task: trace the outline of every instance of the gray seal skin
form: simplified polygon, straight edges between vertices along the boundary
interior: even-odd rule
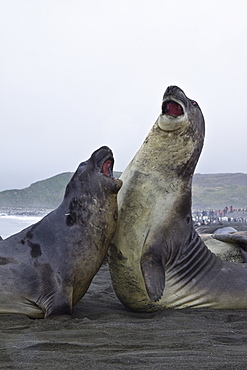
[[[213,224],[199,226],[196,230],[199,234],[201,238],[209,249],[218,256],[224,260],[234,262],[247,263],[247,231],[245,230],[238,231],[235,227],[243,229],[246,229],[245,225],[229,226]]]
[[[205,245],[194,228],[191,212],[191,193],[192,177],[204,142],[204,120],[203,115],[197,103],[187,97],[181,89],[175,86],[169,86],[164,94],[161,113],[141,147],[122,175],[123,186],[118,195],[119,213],[118,226],[109,251],[110,256],[109,263],[114,289],[121,302],[127,307],[135,311],[149,312],[169,308],[203,307],[237,309],[247,308],[247,264],[227,262],[214,255]]]
[[[229,231],[220,228],[221,232],[215,232],[212,236],[213,239],[214,237],[215,242],[219,242],[224,246],[222,247],[227,246],[230,250],[230,246],[231,247],[236,250],[241,251],[242,260],[239,262],[242,262],[246,263],[247,261],[247,231]]]
[[[64,199],[60,206],[37,223],[0,242],[0,313],[15,313],[24,314],[34,318],[40,318],[55,315],[72,314],[72,307],[78,302],[88,289],[92,279],[99,269],[106,254],[110,242],[115,232],[117,221],[117,194],[122,184],[121,180],[113,178],[112,173],[114,160],[111,150],[107,147],[102,147],[94,152],[88,161],[81,163],[66,188]]]
[[[224,241],[217,240],[217,233],[216,236],[213,234],[200,234],[200,237],[208,248],[212,252],[219,257],[224,260],[232,262],[236,262],[241,263],[245,262],[242,243],[239,246],[239,243],[235,242],[236,243],[231,243]]]

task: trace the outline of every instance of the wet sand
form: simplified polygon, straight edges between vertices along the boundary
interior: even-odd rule
[[[79,303],[74,309],[73,318],[64,317],[51,319],[39,319],[34,320],[22,315],[0,315],[0,369],[133,369],[245,369],[247,365],[247,312],[243,310],[222,310],[202,309],[168,310],[161,312],[144,314],[129,311],[119,302],[113,291],[107,265],[104,265],[94,279],[89,290]]]

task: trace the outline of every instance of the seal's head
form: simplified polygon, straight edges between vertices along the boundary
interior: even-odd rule
[[[113,171],[114,159],[112,151],[105,145],[94,152],[88,160],[83,162],[78,166],[77,170],[73,176],[71,180],[67,186],[65,194],[65,198],[70,194],[72,190],[75,192],[79,192],[78,196],[84,192],[91,193],[95,192],[96,188],[100,188],[112,193],[116,194],[122,186],[122,181],[113,177]]]
[[[92,154],[89,160],[81,163],[66,188],[64,200],[64,205],[70,209],[67,215],[67,225],[72,226],[70,225],[78,224],[82,225],[90,221],[88,220],[98,214],[103,215],[97,219],[100,220],[103,216],[104,222],[107,215],[114,214],[115,219],[117,212],[117,194],[122,185],[122,181],[113,177],[113,168],[114,160],[112,152],[107,146],[103,146]]]
[[[161,132],[166,148],[166,158],[168,155],[170,165],[177,164],[177,168],[181,170],[184,175],[186,172],[192,174],[199,158],[203,146],[205,131],[205,127],[204,118],[200,108],[197,102],[188,98],[180,88],[176,86],[169,86],[164,93],[162,104],[162,111],[156,123]]]
[[[199,106],[196,101],[189,99],[185,94],[179,87],[175,86],[169,86],[166,90],[163,96],[162,109],[162,113],[160,117],[158,125],[162,130],[167,131],[174,131],[180,129],[190,122],[190,123],[197,122],[197,128],[201,130],[201,135],[204,136],[204,131],[205,129],[203,116]]]

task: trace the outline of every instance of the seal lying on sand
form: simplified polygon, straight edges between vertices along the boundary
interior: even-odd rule
[[[239,243],[231,243],[224,241],[217,240],[217,234],[199,234],[201,239],[202,239],[205,244],[210,250],[212,252],[216,255],[222,259],[226,261],[242,263],[245,262],[245,261],[242,242],[239,246]]]
[[[60,206],[37,223],[10,237],[0,242],[0,313],[16,313],[25,314],[34,318],[41,318],[45,316],[65,314],[71,314],[73,306],[78,302],[88,289],[92,279],[100,267],[105,256],[110,242],[116,229],[117,217],[117,194],[123,182],[112,177],[112,172],[114,160],[111,150],[107,147],[102,147],[93,153],[88,161],[81,163],[66,188],[64,199]]]
[[[191,212],[191,186],[193,173],[203,145],[204,135],[204,120],[201,110],[196,102],[187,98],[183,91],[175,85],[167,88],[163,99],[162,112],[139,150],[122,175],[123,186],[118,196],[119,204],[119,217],[117,229],[110,250],[110,270],[114,288],[117,295],[121,302],[129,308],[136,311],[154,311],[166,308],[203,307],[238,309],[247,308],[247,265],[242,263],[233,263],[224,261],[210,252],[194,229]]]
[[[235,227],[216,224],[205,225],[199,226],[196,230],[210,251],[214,253],[222,259],[227,261],[245,263],[247,262],[247,231],[238,231]],[[245,225],[241,225],[240,228],[245,228]]]

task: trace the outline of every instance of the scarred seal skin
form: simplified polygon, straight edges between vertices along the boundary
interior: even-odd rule
[[[119,211],[118,226],[110,250],[110,270],[114,288],[119,299],[125,306],[135,311],[154,311],[169,308],[203,307],[247,309],[247,264],[227,262],[214,255],[206,246],[194,229],[191,212],[191,195],[192,177],[203,146],[205,128],[203,115],[197,103],[187,97],[181,89],[175,86],[169,86],[164,94],[161,113],[141,147],[122,175],[123,186],[118,195]]]
[[[104,146],[94,152],[89,160],[81,163],[66,188],[64,199],[60,206],[37,223],[0,242],[0,313],[15,313],[24,314],[34,318],[40,318],[55,315],[71,314],[73,306],[78,302],[88,289],[92,279],[99,269],[106,254],[110,242],[115,232],[117,220],[117,194],[122,184],[121,180],[114,179],[112,174],[114,161],[112,152],[108,147]]]

